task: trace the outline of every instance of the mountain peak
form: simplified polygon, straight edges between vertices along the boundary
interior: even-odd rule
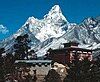
[[[59,6],[60,5],[55,5],[55,7],[54,5],[50,11],[54,12],[52,11],[56,12],[54,11],[58,12],[61,12],[61,10]]]
[[[49,19],[47,18],[52,19],[54,19],[59,18],[60,20],[60,18],[66,21],[67,21],[65,17],[63,15],[60,7],[58,6],[60,5],[54,5],[49,12],[49,13],[44,16],[44,19]]]

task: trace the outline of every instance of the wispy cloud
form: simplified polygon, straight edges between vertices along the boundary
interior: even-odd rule
[[[5,34],[9,32],[10,31],[6,28],[8,27],[6,27],[1,24],[0,27],[0,34]]]

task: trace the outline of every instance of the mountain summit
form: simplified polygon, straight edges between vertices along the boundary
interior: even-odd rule
[[[56,5],[53,7],[52,8],[47,15],[44,16],[44,18],[48,19],[49,18],[56,19],[61,18],[66,21],[67,21],[65,17],[64,17],[60,8],[59,5]]]
[[[63,43],[71,41],[78,41],[76,42],[80,43],[80,47],[82,47],[92,49],[100,48],[100,17],[94,18],[90,17],[86,19],[81,23],[77,25],[76,23],[69,23],[66,19],[62,13],[61,9],[60,9],[59,5],[54,5],[56,6],[52,7],[48,14],[45,15],[43,19],[40,20],[33,17],[29,17],[25,24],[13,35],[4,40],[0,42],[0,47],[5,47],[6,51],[10,51],[12,48],[10,47],[12,47],[17,36],[24,35],[24,34],[28,34],[30,39],[31,39],[31,43],[29,44],[31,47],[31,49],[34,49],[38,55],[39,56],[40,56],[44,55],[49,48],[61,48]]]
[[[42,42],[48,39],[48,38],[57,37],[55,38],[62,36],[65,32],[66,30],[63,29],[67,29],[67,25],[68,23],[66,19],[63,15],[59,6],[57,5],[56,5],[53,7],[52,8],[49,12],[49,13],[44,16],[44,19],[39,20],[34,18],[35,17],[30,17],[27,22],[29,25],[29,31],[33,33],[31,34],[34,34],[36,38],[40,40]]]

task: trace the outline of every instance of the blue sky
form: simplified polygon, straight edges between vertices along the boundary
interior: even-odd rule
[[[29,17],[33,16],[39,19],[42,19],[44,15],[48,13],[48,12],[52,7],[52,6],[56,5],[56,4],[60,6],[62,11],[64,15],[67,19],[69,22],[73,22],[80,23],[83,19],[91,16],[93,17],[100,16],[100,0],[0,0],[0,25],[3,25],[5,28],[3,28],[4,32],[0,31],[0,40],[5,38],[11,35],[17,31],[26,21],[28,18]],[[1,29],[2,26],[0,26]],[[5,32],[7,33],[2,33]]]

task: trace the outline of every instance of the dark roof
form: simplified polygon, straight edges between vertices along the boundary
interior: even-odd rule
[[[67,47],[65,48],[52,50],[51,52],[60,52],[73,51],[73,50],[77,51],[90,52],[92,52],[92,50],[83,48],[71,47]]]
[[[66,47],[77,46],[80,44],[76,42],[70,42],[68,43],[63,43],[64,47]]]

